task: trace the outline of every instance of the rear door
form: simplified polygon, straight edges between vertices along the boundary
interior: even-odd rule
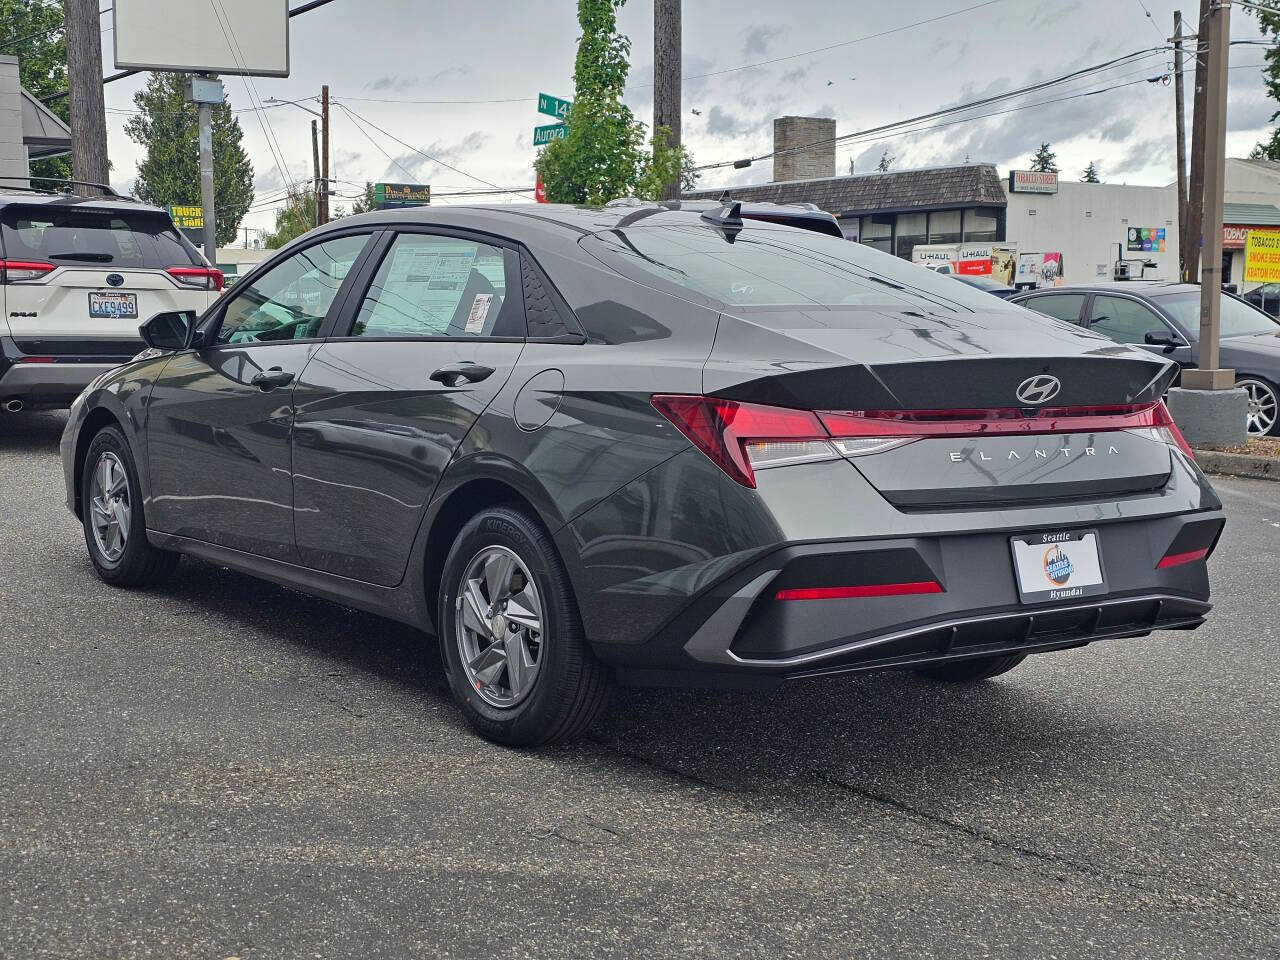
[[[1055,293],[1036,295],[1019,299],[1018,304],[1027,308],[1048,316],[1078,325],[1084,325],[1086,295],[1081,293]]]
[[[326,325],[338,312],[373,232],[367,229],[319,238],[269,262],[239,285],[204,323],[212,342],[200,349],[176,354],[155,381],[148,407],[147,444],[152,492],[147,521],[157,530],[287,562],[298,562],[293,529],[293,491],[290,440],[294,417],[293,393],[296,379],[320,346]]]
[[[192,248],[181,240],[167,215],[157,211],[98,209],[82,204],[53,203],[41,205],[11,205],[0,212],[0,234],[5,262],[20,265],[22,279],[5,284],[7,330],[21,353],[48,355],[117,355],[125,360],[142,348],[137,326],[155,313],[174,310],[204,311],[216,296],[219,283],[216,271],[210,271]]]
[[[294,396],[297,412],[293,456],[296,539],[304,565],[382,586],[400,583],[423,511],[445,468],[468,431],[509,378],[524,345],[526,326],[517,250],[501,241],[465,233],[406,229],[386,239],[367,265],[344,318],[302,372]]]

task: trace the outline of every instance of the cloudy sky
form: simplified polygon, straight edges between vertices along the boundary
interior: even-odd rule
[[[269,228],[286,182],[310,179],[310,116],[294,105],[255,112],[261,102],[315,97],[327,82],[333,97],[333,172],[339,194],[353,194],[365,180],[430,182],[438,202],[465,202],[440,195],[490,186],[514,187],[532,184],[533,132],[538,91],[570,98],[578,28],[573,0],[458,2],[447,0],[338,0],[291,21],[292,75],[286,79],[224,79],[231,104],[239,113],[256,176],[258,200],[245,225]],[[689,0],[684,5],[684,141],[700,165],[764,153],[771,148],[772,118],[788,114],[834,116],[843,135],[1039,82],[1164,43],[1178,6],[1194,21],[1196,0],[917,0],[908,4],[803,0]],[[1174,179],[1173,86],[1145,82],[1172,70],[1171,54],[1157,52],[1098,73],[971,114],[1023,109],[885,138],[864,136],[838,146],[837,171],[869,172],[886,150],[897,169],[970,161],[1020,168],[1040,142],[1051,142],[1065,176],[1076,176],[1092,160],[1106,181],[1161,185]],[[1266,135],[1275,103],[1266,99],[1259,68],[1265,48],[1238,44],[1231,52],[1227,153],[1241,156]],[[628,0],[619,27],[633,42],[628,103],[641,120],[652,120],[652,0]],[[130,187],[140,152],[122,131],[142,77],[107,85],[109,150],[117,186]],[[767,181],[772,165],[766,160],[743,170],[707,170],[699,185],[716,186]],[[1232,40],[1258,39],[1257,22],[1237,7],[1232,12]],[[112,70],[111,15],[104,17],[104,64]],[[508,194],[484,202],[519,201]]]

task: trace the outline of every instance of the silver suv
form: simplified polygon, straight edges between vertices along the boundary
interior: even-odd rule
[[[12,413],[27,407],[65,407],[98,375],[131,358],[144,348],[138,332],[140,322],[164,310],[203,312],[222,289],[222,275],[178,232],[166,211],[119,195],[88,198],[0,185],[0,313],[0,407]]]

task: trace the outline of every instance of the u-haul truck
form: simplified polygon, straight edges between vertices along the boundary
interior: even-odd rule
[[[986,276],[1012,287],[1017,254],[1015,246],[1004,244],[978,243],[959,243],[955,244],[927,244],[914,246],[912,253],[912,262],[943,273],[977,276]]]

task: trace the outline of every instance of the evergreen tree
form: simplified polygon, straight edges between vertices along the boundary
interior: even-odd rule
[[[600,204],[629,195],[651,200],[660,196],[663,185],[680,176],[686,183],[693,170],[685,168],[685,150],[668,146],[666,127],[656,130],[646,150],[644,124],[636,120],[622,99],[628,71],[629,40],[617,32],[617,12],[626,0],[578,0],[578,18],[582,30],[574,70],[575,95],[572,108],[566,122],[566,137],[544,146],[534,165],[545,186],[548,202]]]
[[[141,199],[159,206],[178,204],[198,205],[201,198],[197,106],[185,102],[183,74],[153,73],[144,88],[133,96],[139,113],[125,124],[125,132],[147,152],[137,167],[136,194]],[[242,131],[238,120],[225,102],[213,107],[213,140],[217,243],[224,246],[232,241],[254,198],[253,167],[242,145]]]
[[[884,173],[888,172],[896,157],[891,157],[888,153],[886,148],[877,164],[877,169],[880,173]]]
[[[1030,169],[1034,172],[1043,172],[1058,173],[1059,169],[1056,163],[1056,153],[1052,152],[1048,143],[1042,143],[1040,147],[1031,158]]]
[[[1264,55],[1265,66],[1262,72],[1268,96],[1280,105],[1280,0],[1254,0],[1255,6],[1246,10],[1257,17],[1263,34],[1269,39],[1271,44]],[[1280,128],[1275,128],[1267,140],[1258,143],[1250,153],[1252,159],[1280,160]],[[1279,109],[1270,116],[1270,122],[1274,123],[1280,115]]]
[[[1099,183],[1100,180],[1095,162],[1091,160],[1081,175],[1080,181],[1087,183]]]

